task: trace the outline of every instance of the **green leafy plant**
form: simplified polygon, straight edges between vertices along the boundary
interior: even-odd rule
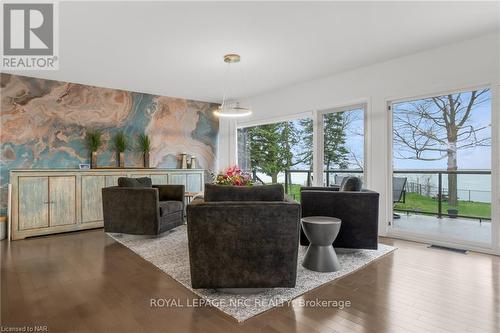
[[[119,153],[124,152],[129,149],[129,142],[126,136],[123,132],[118,132],[114,137],[114,142],[115,148]]]
[[[143,133],[141,134],[140,134],[138,138],[138,142],[139,150],[143,153],[149,153],[151,149],[151,142],[150,138],[147,134]]]
[[[92,152],[96,152],[102,145],[103,144],[102,139],[102,132],[98,130],[88,130],[86,133],[86,137],[87,145],[88,149]]]

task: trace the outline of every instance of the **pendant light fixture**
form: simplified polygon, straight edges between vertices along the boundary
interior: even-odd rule
[[[240,62],[241,58],[239,54],[225,54],[224,57],[224,61],[228,66],[226,73],[226,77],[224,81],[224,93],[222,103],[214,112],[215,115],[221,117],[243,117],[248,116],[252,114],[251,108],[242,107],[239,102],[227,102],[227,91],[228,89],[227,84],[227,80],[228,73],[231,67]],[[242,78],[243,80],[243,73],[241,73]]]

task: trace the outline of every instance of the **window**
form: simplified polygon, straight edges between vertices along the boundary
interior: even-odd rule
[[[359,105],[342,108],[334,109],[322,112],[323,134],[324,177],[324,182],[326,186],[333,184],[340,184],[342,179],[346,176],[351,175],[362,177],[364,166],[364,123],[365,105]]]
[[[313,124],[310,118],[279,122],[238,129],[237,137],[238,143],[238,164],[242,170],[254,172],[258,179],[265,183],[283,183],[288,185],[287,191],[298,199],[300,186],[310,183],[312,168],[312,141]]]
[[[415,100],[404,101],[392,104],[393,120],[393,188],[396,193],[397,183],[404,184],[404,196],[397,195],[394,199],[394,228],[404,232],[424,233],[443,238],[489,243],[491,239],[491,95],[490,89],[478,89],[471,91],[454,93]]]

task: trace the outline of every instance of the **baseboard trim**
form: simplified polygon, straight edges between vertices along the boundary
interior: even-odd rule
[[[468,254],[469,250],[463,249],[455,248],[444,246],[437,245],[431,244],[433,245],[429,245],[428,248],[433,249],[444,250],[458,253],[465,254],[465,255]]]

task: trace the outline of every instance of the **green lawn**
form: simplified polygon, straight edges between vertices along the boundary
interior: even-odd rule
[[[407,193],[405,203],[398,203],[393,206],[397,210],[412,210],[433,213],[437,213],[438,209],[438,203],[435,199],[415,193]],[[458,214],[461,215],[491,218],[491,203],[459,201],[458,206]],[[446,202],[442,202],[442,212],[446,214],[447,210],[451,206]]]
[[[288,194],[297,201],[300,202],[300,191],[301,185],[295,184],[291,184],[290,192]]]
[[[406,204],[398,203],[393,206],[397,210],[410,210],[431,213],[438,213],[438,202],[433,198],[413,193],[406,193]],[[459,201],[458,207],[459,215],[491,218],[491,204],[487,203],[477,202]],[[300,203],[300,189],[301,185],[296,184],[292,184],[289,195]],[[442,202],[442,211],[445,215],[450,205],[446,202]]]

